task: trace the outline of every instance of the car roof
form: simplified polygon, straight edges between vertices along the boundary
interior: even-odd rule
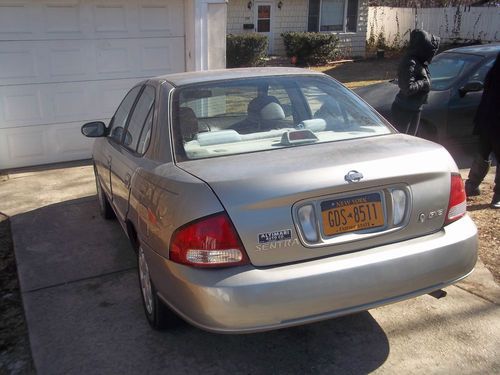
[[[496,56],[500,51],[500,43],[491,43],[493,44],[475,45],[468,46],[456,48],[444,51],[443,53],[447,53],[452,52],[457,53],[474,54],[484,56]]]
[[[323,76],[323,73],[317,72],[311,70],[299,68],[279,67],[265,67],[261,68],[245,68],[229,69],[213,70],[190,72],[178,73],[160,76],[152,78],[151,80],[166,81],[175,86],[182,86],[192,84],[209,82],[213,81],[228,80],[243,78],[252,78],[287,75],[312,75]]]

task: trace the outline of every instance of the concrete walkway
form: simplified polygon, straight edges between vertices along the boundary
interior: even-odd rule
[[[175,329],[160,333],[150,330],[143,314],[136,272],[135,256],[118,222],[106,222],[99,216],[92,171],[89,165],[71,164],[60,168],[43,169],[4,176],[0,182],[0,212],[10,215],[19,275],[34,362],[39,374],[95,374],[246,373],[353,373],[441,373],[445,374],[500,373],[500,289],[482,263],[478,263],[477,271],[464,282],[446,289],[448,297],[438,300],[428,295],[358,314],[310,325],[266,333],[232,336],[210,334],[184,324]]]

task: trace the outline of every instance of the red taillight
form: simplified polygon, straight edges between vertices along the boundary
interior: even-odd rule
[[[466,197],[464,185],[462,178],[459,174],[451,174],[451,183],[449,204],[448,206],[447,215],[445,219],[445,224],[448,224],[452,222],[457,220],[465,215],[466,211]]]
[[[198,267],[222,267],[235,266],[249,264],[249,260],[236,232],[226,213],[219,213],[188,224],[176,230],[172,237],[169,254],[170,260],[182,264]]]

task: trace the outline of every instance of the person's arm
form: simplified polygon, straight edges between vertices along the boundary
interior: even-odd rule
[[[402,69],[400,74],[399,81],[399,86],[401,90],[406,96],[410,96],[414,95],[418,93],[425,93],[429,92],[430,88],[430,81],[424,68],[422,70],[424,74],[424,78],[420,79],[416,79],[416,63],[414,60],[410,60],[408,66],[404,69]]]

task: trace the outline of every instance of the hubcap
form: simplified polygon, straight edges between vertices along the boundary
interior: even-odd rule
[[[144,253],[142,248],[139,248],[139,253],[138,258],[139,262],[139,272],[141,288],[143,298],[146,309],[149,314],[152,314],[153,310],[153,300],[151,280],[150,281],[149,270],[146,261]]]

